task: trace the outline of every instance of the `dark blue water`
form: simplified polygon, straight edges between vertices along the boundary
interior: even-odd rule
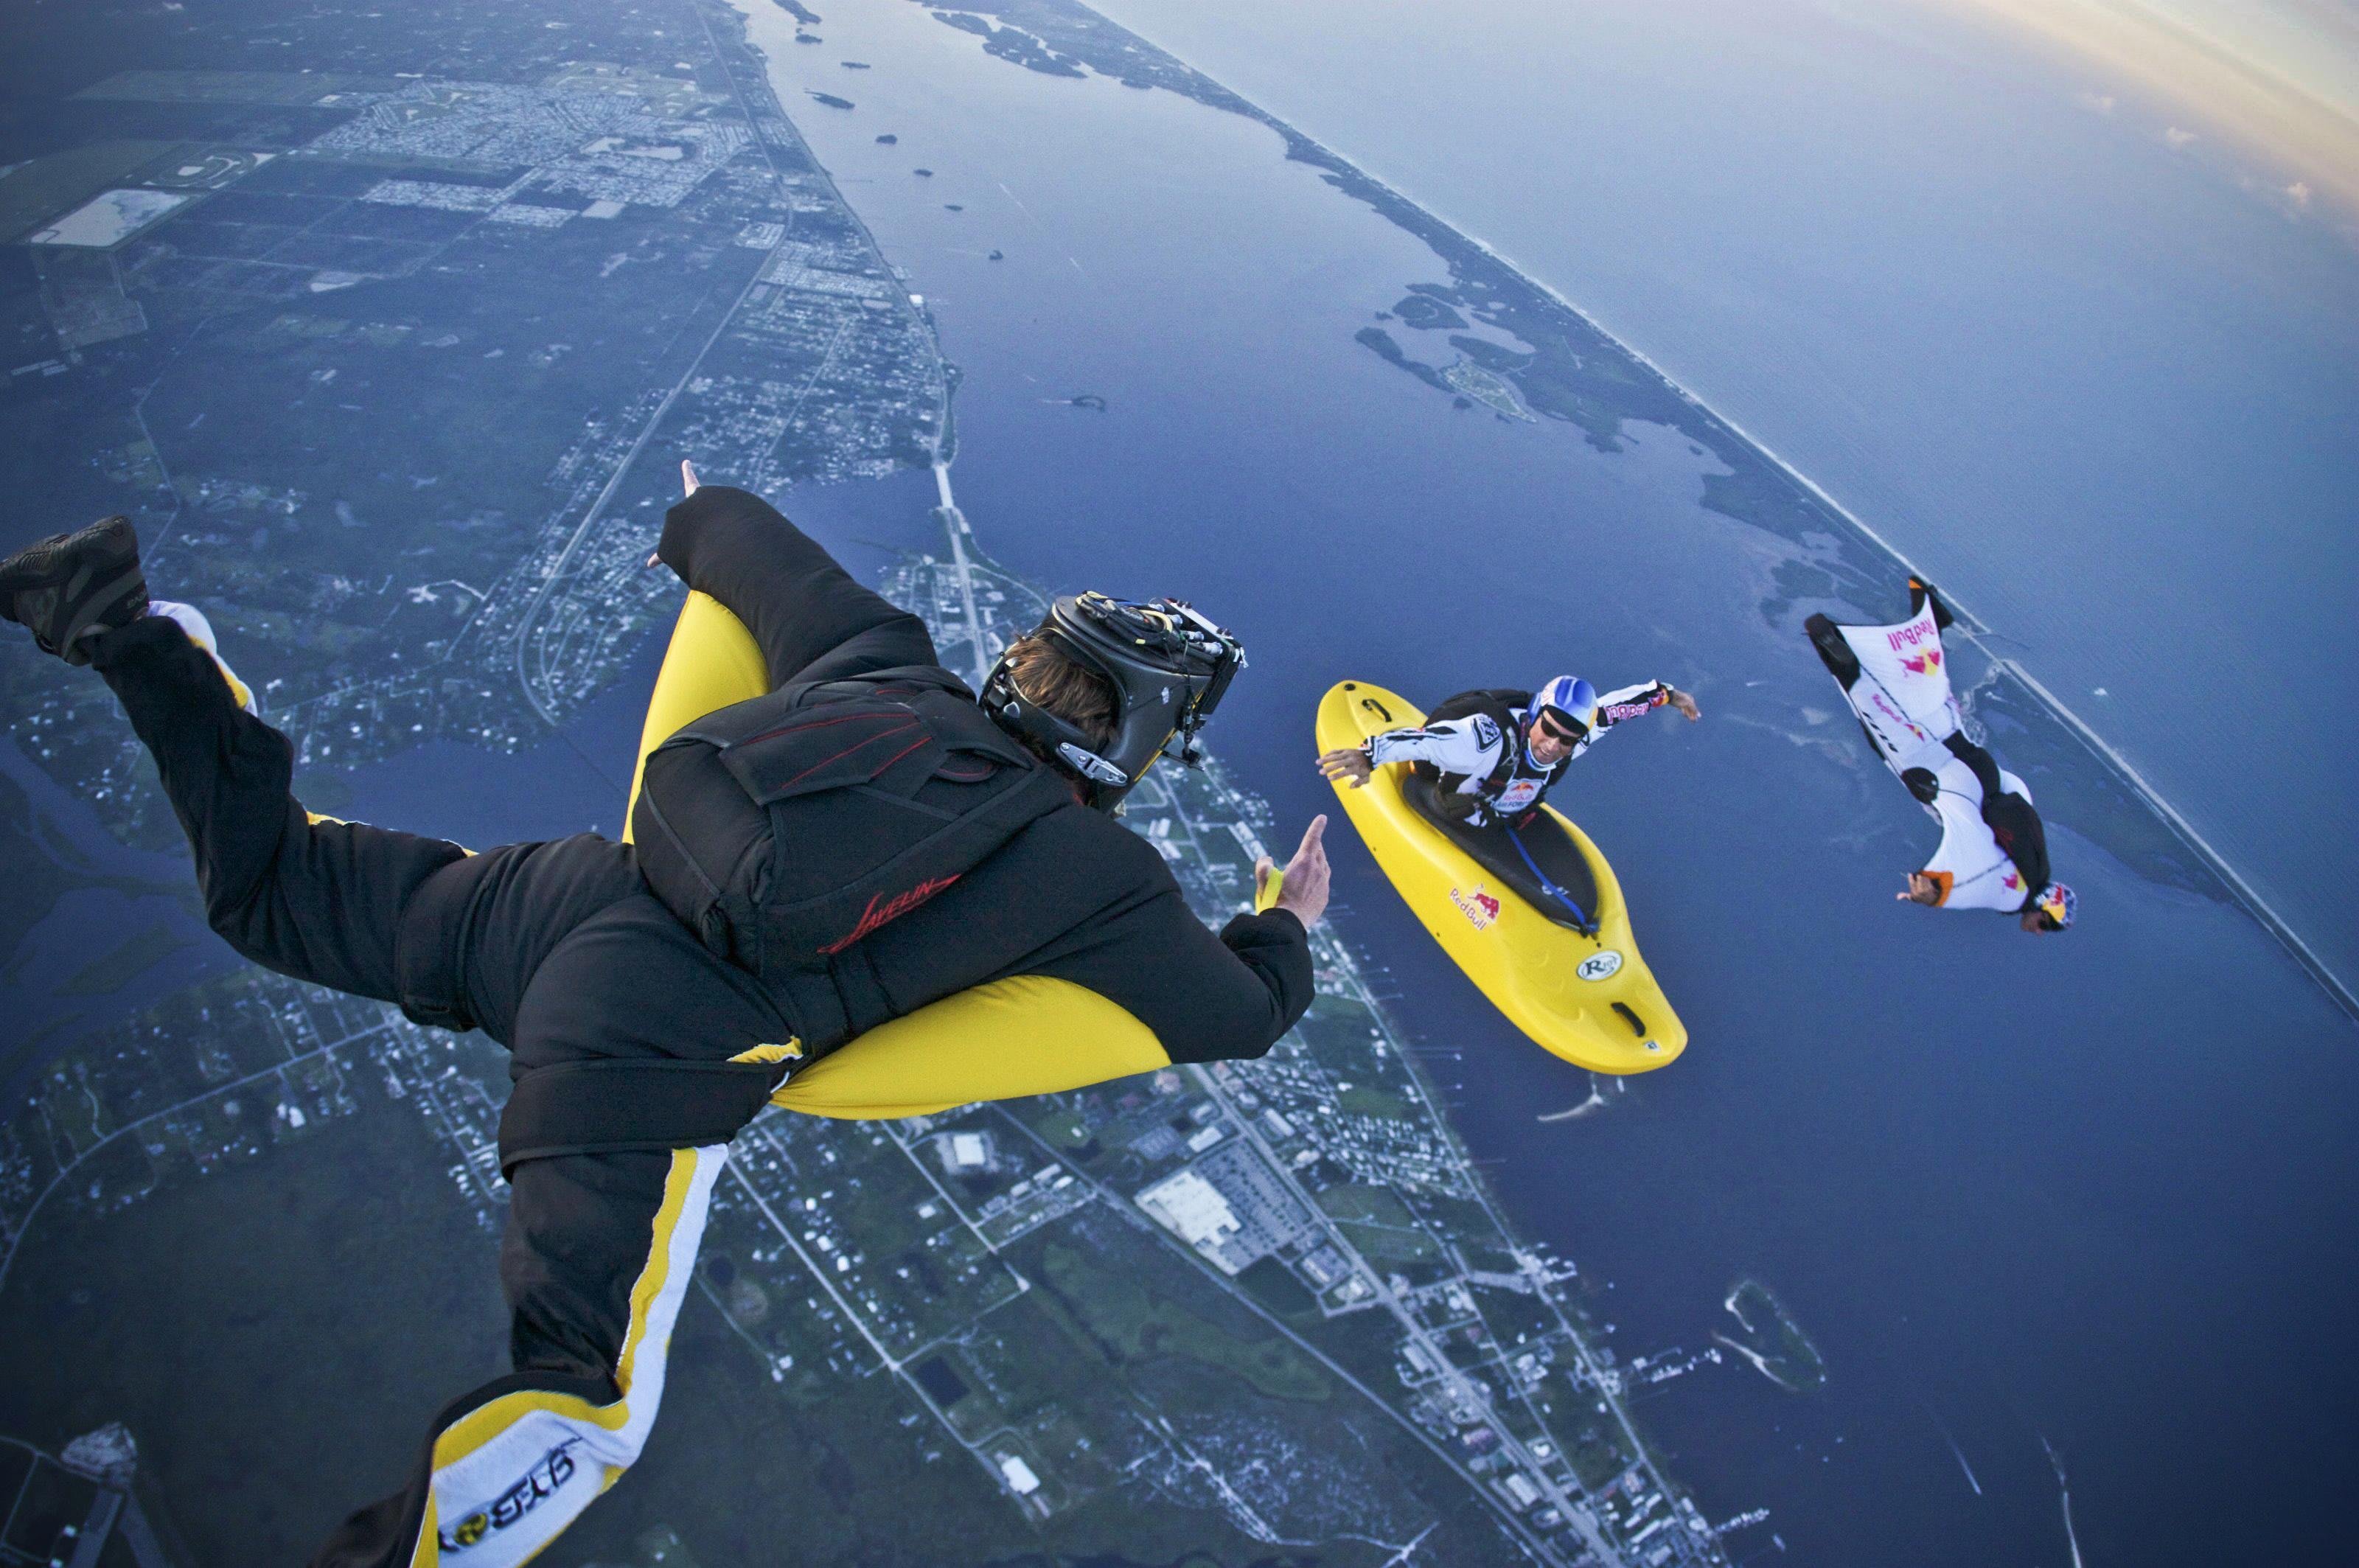
[[[201,918],[185,852],[149,854],[128,848],[109,833],[89,804],[59,787],[11,737],[0,737],[0,776],[26,793],[38,833],[77,880],[88,874],[104,880],[69,888],[30,928],[0,966],[0,1014],[7,1019],[7,1049],[0,1051],[0,1094],[16,1094],[48,1058],[49,1050],[124,1018],[209,975],[226,971],[236,961],[212,939]]]
[[[2359,1181],[2339,1112],[2359,1083],[2352,1029],[2272,942],[2234,909],[2139,879],[2066,821],[2054,824],[2058,862],[2083,891],[2083,925],[2068,939],[2034,943],[2005,922],[1897,906],[1890,890],[1930,845],[1929,824],[1831,714],[1837,696],[1790,626],[1766,624],[1758,608],[1788,545],[1698,508],[1699,459],[1660,431],[1609,458],[1551,429],[1465,413],[1351,342],[1410,282],[1441,278],[1430,255],[1281,158],[1269,132],[1167,95],[1041,77],[991,60],[916,6],[876,4],[831,14],[825,49],[772,48],[785,99],[830,83],[840,56],[872,61],[857,111],[810,125],[820,153],[940,320],[946,352],[962,365],[957,491],[987,550],[1045,582],[1190,594],[1244,634],[1254,658],[1214,735],[1226,760],[1292,824],[1331,800],[1309,766],[1315,696],[1347,674],[1429,693],[1577,670],[1607,682],[1661,675],[1699,692],[1706,723],[1650,719],[1584,759],[1569,801],[1622,869],[1648,954],[1695,1033],[1688,1056],[1596,1117],[1544,1127],[1532,1114],[1582,1099],[1588,1083],[1515,1038],[1413,926],[1348,834],[1338,847],[1343,921],[1399,988],[1399,1015],[1429,1049],[1455,1050],[1461,1123],[1518,1218],[1591,1272],[1625,1354],[1707,1344],[1730,1284],[1757,1274],[1792,1307],[1832,1368],[1823,1395],[1793,1399],[1734,1366],[1697,1373],[1639,1406],[1713,1518],[1767,1505],[1772,1525],[1731,1541],[1741,1555],[1779,1534],[1807,1563],[2064,1563],[2067,1547],[2043,1437],[2063,1455],[2090,1562],[2309,1557],[2332,1527],[2359,1372],[2339,1340],[2354,1307],[2350,1210]],[[756,37],[779,46],[789,28],[756,10]]]
[[[1511,256],[1836,495],[2007,638],[2002,645],[2133,760],[2347,979],[2359,975],[2359,871],[2346,759],[2359,741],[2359,683],[2332,675],[2359,660],[2350,522],[2359,465],[2359,218],[2325,204],[2294,208],[2277,189],[2296,176],[2235,154],[2209,123],[1946,5],[1681,0],[1615,6],[1510,0],[1459,7],[1347,0],[1107,0],[1103,8]]]

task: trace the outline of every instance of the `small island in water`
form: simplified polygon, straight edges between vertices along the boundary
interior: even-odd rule
[[[1713,1338],[1747,1360],[1765,1376],[1788,1392],[1806,1393],[1824,1387],[1828,1374],[1821,1356],[1789,1312],[1765,1284],[1748,1278],[1732,1287],[1723,1306],[1740,1325],[1741,1338],[1716,1332]]]

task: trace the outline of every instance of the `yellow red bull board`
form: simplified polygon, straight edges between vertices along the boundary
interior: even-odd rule
[[[1638,951],[1616,877],[1594,844],[1571,821],[1543,806],[1571,835],[1590,866],[1597,890],[1594,938],[1558,924],[1524,901],[1418,813],[1401,792],[1398,768],[1386,768],[1357,789],[1338,781],[1341,803],[1387,877],[1447,953],[1511,1022],[1550,1053],[1593,1071],[1622,1075],[1651,1071],[1673,1061],[1687,1046],[1687,1032]],[[1357,747],[1375,733],[1423,724],[1423,711],[1390,691],[1364,682],[1344,681],[1327,692],[1317,713],[1316,737],[1320,752]]]

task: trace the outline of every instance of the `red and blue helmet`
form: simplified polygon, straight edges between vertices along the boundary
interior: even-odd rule
[[[1544,684],[1534,695],[1527,710],[1527,724],[1533,724],[1545,715],[1573,733],[1576,740],[1586,739],[1595,725],[1599,703],[1598,692],[1585,679],[1571,676],[1560,676]]]

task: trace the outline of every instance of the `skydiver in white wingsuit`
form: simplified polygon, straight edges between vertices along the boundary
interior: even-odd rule
[[[1897,899],[1928,907],[2012,912],[2026,933],[2045,934],[2070,929],[2077,915],[2077,897],[2070,887],[2052,878],[2042,824],[2026,784],[1965,735],[1940,635],[1953,619],[1930,585],[1912,576],[1910,618],[1889,626],[1846,626],[1815,614],[1805,624],[1813,647],[1841,685],[1872,745],[1914,796],[1942,823],[1941,842],[1923,867],[1911,873]]]

